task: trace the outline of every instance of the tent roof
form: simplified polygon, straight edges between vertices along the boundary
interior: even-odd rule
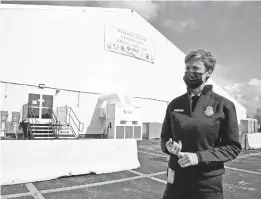
[[[95,11],[112,12],[116,12],[135,15],[139,17],[141,19],[148,24],[163,37],[171,44],[177,49],[180,51],[180,54],[183,54],[185,59],[185,53],[182,51],[173,43],[161,33],[146,20],[140,15],[138,13],[131,9],[123,8],[114,8],[94,7],[74,6],[69,6],[49,5],[34,5],[16,4],[0,4],[0,9],[3,8],[7,9],[8,8],[12,9],[16,8],[23,9],[41,9],[46,10],[44,9],[53,10],[57,10],[76,11],[80,11],[84,12],[89,11]],[[241,107],[241,110],[245,110],[246,111],[247,109],[233,97],[232,98],[231,94],[211,79],[211,83],[210,81],[209,83],[213,84],[214,87],[218,87],[223,90],[223,92],[227,95],[229,100],[233,100],[235,103]]]
[[[27,9],[41,9],[56,10],[60,10],[83,11],[100,11],[117,12],[136,12],[131,9],[125,8],[111,8],[97,7],[93,7],[75,6],[69,6],[51,5],[35,5],[29,4],[31,5],[25,4],[0,4],[0,8],[8,8],[12,9],[17,8],[22,9],[20,8]]]

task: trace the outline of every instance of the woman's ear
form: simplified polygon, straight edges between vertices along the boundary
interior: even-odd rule
[[[207,72],[207,77],[209,78],[211,75],[213,71],[213,69],[209,69]]]

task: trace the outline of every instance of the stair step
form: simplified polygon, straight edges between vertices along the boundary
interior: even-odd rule
[[[71,131],[60,131],[59,130],[58,135],[76,135]]]
[[[52,131],[54,129],[30,129],[33,131]]]
[[[56,124],[58,125],[54,124],[31,124],[31,126],[30,124],[31,128],[37,127],[38,128],[54,127],[61,127],[64,125],[60,125]]]
[[[36,136],[43,137],[56,137],[56,135],[54,134],[33,134],[34,137],[38,137]]]
[[[77,136],[72,135],[68,135],[64,136],[59,135],[58,138],[75,138]]]
[[[57,136],[58,140],[60,138],[76,138],[76,136],[72,135],[62,136],[61,135]]]
[[[32,132],[33,135],[55,135],[55,133],[51,132]]]
[[[69,129],[69,127],[62,127],[59,129]]]
[[[42,130],[40,129],[44,130],[48,130],[48,129],[52,130],[54,128],[49,127],[43,128],[37,128],[31,127],[31,130]]]
[[[30,125],[32,134],[33,134],[34,139],[46,139],[44,140],[51,139],[57,139],[55,138],[62,139],[77,139],[77,137],[70,128],[70,125],[68,124],[54,123],[56,124],[48,123],[31,123]],[[56,133],[53,131],[55,131],[58,130],[59,134],[57,136]]]
[[[45,125],[37,124],[32,124],[29,126],[34,127],[44,127],[49,126],[53,126],[55,125],[49,124],[43,124]]]
[[[35,126],[42,127],[47,126],[54,126],[54,124],[52,125],[52,123],[47,123],[49,124],[31,124],[30,126],[34,127]]]
[[[66,137],[70,138],[70,137],[74,138],[76,136],[72,135],[68,135],[64,136],[59,135],[58,138],[68,138]]]
[[[38,136],[34,137],[34,139],[55,139],[57,137],[36,137]]]
[[[67,130],[60,130],[60,132],[69,133],[71,131]]]

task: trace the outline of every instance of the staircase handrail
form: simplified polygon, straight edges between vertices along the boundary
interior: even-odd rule
[[[36,126],[36,119],[34,111],[32,107],[31,106],[32,112],[29,111],[30,118],[31,118],[35,119],[31,121],[35,121],[33,122]],[[31,125],[30,121],[27,128],[27,140],[28,138],[28,130],[30,130],[30,135],[33,139],[34,137],[34,136],[32,132]]]
[[[81,122],[80,121],[75,113],[71,107],[68,107],[69,111],[69,118],[71,118],[79,132],[82,132],[84,128],[84,124]],[[72,116],[71,113],[73,114],[73,115],[76,119],[78,123],[78,125],[77,125]]]
[[[73,133],[76,138],[78,137],[78,136],[75,131],[72,127],[71,123],[70,125],[69,123],[69,127]]]
[[[56,138],[58,138],[61,127],[61,124],[59,120],[58,122],[58,120],[53,109],[51,109],[52,113],[50,117],[51,121],[52,119],[51,126],[51,127],[53,131],[55,134]]]

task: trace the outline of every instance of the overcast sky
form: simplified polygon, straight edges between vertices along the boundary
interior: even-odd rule
[[[261,2],[244,2],[240,1],[230,2],[173,2],[169,1],[155,2],[148,1],[146,2],[129,2],[123,3],[109,2],[100,2],[99,4],[103,6],[120,7],[131,7],[142,16],[145,18],[156,28],[185,53],[192,49],[196,49],[201,48],[209,50],[217,57],[217,67],[213,74],[213,79],[231,93],[237,99],[248,108],[250,116],[255,111],[257,107],[261,107],[261,11]]]
[[[51,4],[70,5],[127,8],[133,9],[139,14],[146,19],[180,49],[186,53],[191,49],[203,48],[211,51],[217,59],[217,67],[213,74],[213,80],[218,83],[226,89],[248,109],[250,115],[252,115],[258,107],[261,108],[261,63],[260,59],[261,55],[261,2],[245,2],[241,1],[223,2],[206,2],[194,1],[186,2],[160,1],[156,2],[148,1],[125,1],[121,2],[103,1],[89,2],[91,1],[69,2],[56,2]]]

